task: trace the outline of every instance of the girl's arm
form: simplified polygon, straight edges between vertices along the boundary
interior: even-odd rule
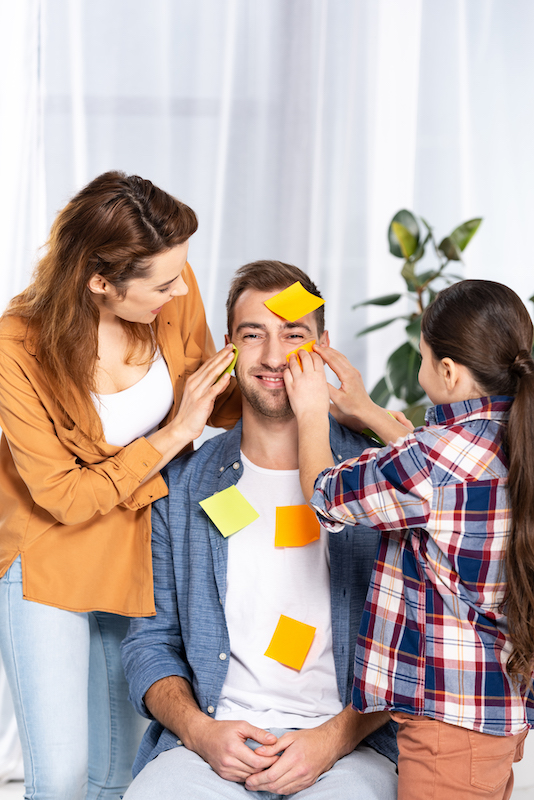
[[[414,429],[410,422],[402,415],[399,420],[371,400],[364,386],[360,372],[354,367],[344,355],[332,348],[316,345],[314,349],[337,376],[341,384],[339,388],[328,385],[332,401],[342,414],[354,418],[362,428],[369,428],[373,431],[386,443],[391,442],[404,437]]]
[[[323,361],[315,352],[310,354],[300,349],[299,354],[302,364],[301,368],[295,355],[290,356],[289,367],[283,374],[287,393],[298,424],[298,446],[300,481],[305,500],[309,501],[313,493],[315,480],[319,473],[329,467],[334,466],[329,439],[330,427],[328,418],[330,402],[329,388],[325,377]]]
[[[331,399],[342,413],[357,417],[363,427],[369,427],[386,442],[406,436],[411,431],[372,401],[365,390],[360,374],[343,355],[330,348],[318,347],[312,354],[299,350],[302,370],[295,355],[290,357],[289,368],[283,373],[289,399],[298,424],[300,482],[305,497],[308,502],[313,494],[315,480],[320,472],[334,465],[330,448],[328,415]],[[338,390],[326,382],[323,361],[331,367],[341,382],[341,386]]]

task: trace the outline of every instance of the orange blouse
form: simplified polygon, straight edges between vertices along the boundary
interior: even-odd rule
[[[71,430],[65,428],[32,347],[25,319],[6,316],[0,323],[0,427],[4,430],[0,442],[0,577],[20,554],[22,562],[23,594],[26,599],[74,611],[100,610],[130,616],[155,615],[152,578],[150,502],[167,494],[167,487],[159,473],[141,486],[141,482],[162,456],[144,437],[124,447],[111,446],[103,438],[95,444],[84,434],[82,425]],[[160,346],[174,386],[174,403],[165,423],[176,415],[187,378],[215,352],[196,280],[188,264],[182,274],[190,290],[186,296],[175,298],[163,307],[158,318]],[[219,427],[232,427],[241,414],[240,396],[233,378],[229,389],[219,397],[209,424]]]

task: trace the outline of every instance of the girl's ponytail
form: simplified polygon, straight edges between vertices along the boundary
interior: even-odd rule
[[[518,353],[509,370],[517,376],[518,389],[511,408],[506,441],[509,460],[509,476],[508,483],[513,522],[506,554],[507,593],[505,607],[513,649],[507,664],[509,674],[518,679],[529,680],[532,669],[534,649],[534,450],[533,446],[534,428],[534,362],[529,352],[524,349]]]
[[[508,673],[518,683],[530,683],[534,660],[534,362],[531,356],[533,337],[533,325],[527,310],[518,296],[508,287],[496,282],[480,280],[469,280],[456,283],[440,292],[424,313],[421,326],[422,334],[437,360],[448,358],[467,367],[485,395],[514,396],[503,444],[509,460],[508,484],[512,517],[512,525],[505,558],[507,588],[503,609],[507,615],[512,651],[507,664]]]

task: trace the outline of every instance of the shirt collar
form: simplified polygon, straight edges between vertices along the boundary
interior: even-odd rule
[[[448,425],[473,419],[501,419],[506,421],[509,415],[509,411],[514,398],[507,396],[488,396],[454,403],[434,406],[427,409],[425,416],[427,425]]]

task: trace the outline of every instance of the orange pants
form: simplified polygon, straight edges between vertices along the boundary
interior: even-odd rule
[[[398,800],[509,800],[513,787],[513,763],[521,760],[527,731],[511,737],[503,737],[476,732],[426,717],[408,715],[402,712],[391,712],[392,719],[399,723],[398,739],[399,753],[399,765]]]

